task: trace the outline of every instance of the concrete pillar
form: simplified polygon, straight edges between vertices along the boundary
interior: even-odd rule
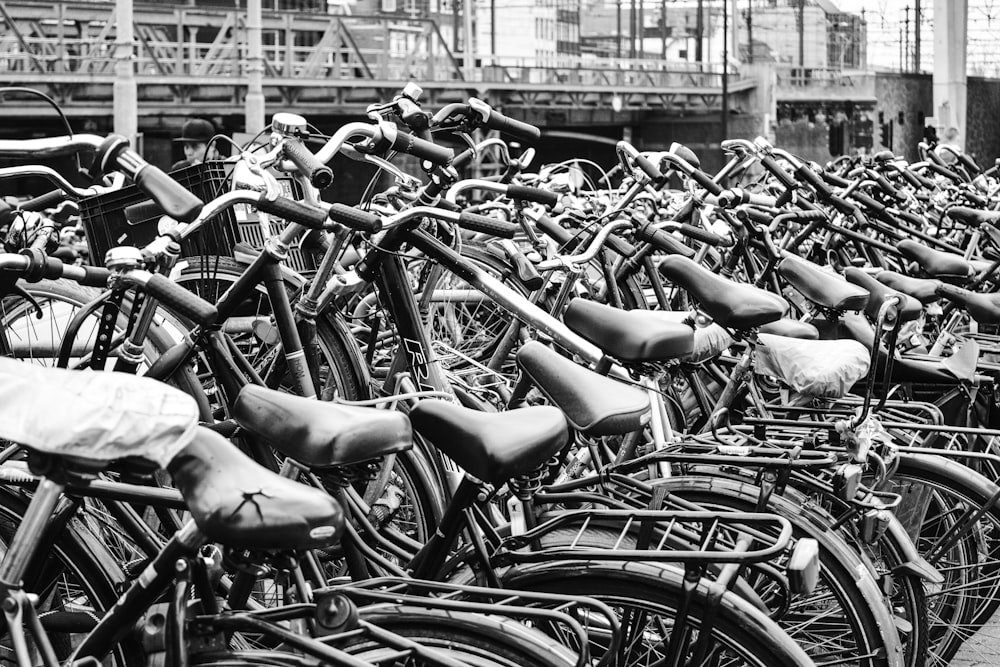
[[[939,125],[946,129],[952,125],[960,131],[956,143],[964,149],[967,132],[966,114],[967,92],[966,69],[968,4],[967,0],[934,0],[934,50],[933,93],[934,115]]]
[[[265,99],[263,91],[263,83],[264,65],[262,45],[262,15],[261,0],[247,0],[247,11],[246,31],[247,39],[247,91],[245,99],[245,131],[251,135],[255,135],[263,130],[265,126]],[[292,48],[291,44],[285,44],[288,49]]]
[[[134,147],[138,128],[138,109],[137,86],[135,76],[135,45],[133,23],[133,0],[116,0],[115,12],[116,30],[115,53],[115,77],[113,85],[113,120],[114,132],[127,138]]]

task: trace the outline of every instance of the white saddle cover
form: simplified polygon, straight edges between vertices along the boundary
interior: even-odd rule
[[[870,364],[870,354],[866,347],[855,340],[804,340],[762,333],[758,335],[759,343],[756,348],[754,362],[756,372],[782,379],[794,390],[807,396],[823,398],[839,398],[845,395],[856,382],[867,375]]]
[[[163,468],[193,438],[198,421],[198,410],[194,399],[180,391],[157,381],[122,373],[66,370],[39,366],[0,356],[0,437],[45,453],[78,457],[98,461],[108,461],[129,456],[137,456],[156,462]]]

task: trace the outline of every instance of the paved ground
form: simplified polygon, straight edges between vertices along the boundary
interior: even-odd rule
[[[951,667],[995,667],[1000,665],[1000,611],[991,621],[972,638],[967,641],[951,663]]]

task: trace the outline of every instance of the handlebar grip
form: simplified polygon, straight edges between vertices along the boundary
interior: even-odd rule
[[[907,211],[895,211],[896,217],[906,221],[918,228],[922,230],[925,226],[927,221],[920,215]]]
[[[189,318],[198,324],[208,326],[216,321],[218,314],[216,306],[204,300],[195,294],[160,274],[153,274],[145,286],[147,292],[182,315]]]
[[[642,170],[648,176],[655,182],[659,182],[664,180],[664,175],[657,166],[644,156],[640,154],[635,156],[635,162]]]
[[[539,128],[531,124],[510,118],[497,111],[491,109],[484,125],[488,128],[531,142],[537,141],[541,137],[541,132]]]
[[[819,199],[825,202],[829,200],[834,194],[832,188],[825,182],[811,169],[804,165],[795,170],[795,175],[802,181],[806,183],[816,192]]]
[[[559,202],[559,197],[556,193],[542,189],[517,185],[507,185],[507,196],[514,199],[530,201],[544,205],[550,208],[556,206]]]
[[[331,205],[329,212],[329,219],[357,231],[370,234],[374,234],[381,230],[382,225],[381,220],[377,215],[340,203],[335,203]]]
[[[195,195],[167,174],[155,166],[147,164],[136,173],[134,179],[137,186],[156,201],[167,215],[181,222],[189,223],[196,219],[204,205],[201,199]],[[132,151],[123,151],[124,154]]]
[[[958,153],[956,156],[958,160],[973,177],[983,172],[980,166],[970,157],[964,153]]]
[[[782,169],[771,155],[763,155],[759,160],[762,165],[787,189],[792,190],[796,188],[797,184],[794,178]]]
[[[546,215],[542,215],[535,223],[536,227],[559,244],[560,246],[564,246],[572,241],[574,237],[572,233],[562,227]]]
[[[20,204],[19,209],[27,211],[40,211],[48,208],[52,208],[68,198],[65,192],[61,189],[57,189],[26,201]]]
[[[262,197],[257,204],[258,209],[267,213],[275,215],[283,219],[300,224],[311,229],[322,229],[329,217],[325,210],[283,197],[278,196],[274,201]]]
[[[681,223],[678,228],[679,232],[684,235],[707,244],[714,246],[728,246],[732,245],[732,240],[699,227],[685,223]]]
[[[324,189],[330,186],[335,178],[331,168],[319,161],[300,139],[290,138],[285,141],[283,148],[285,155],[310,182],[316,189]]]
[[[459,215],[457,224],[464,229],[482,233],[501,238],[513,238],[517,233],[519,226],[515,224],[486,216],[468,212],[464,212]]]
[[[164,215],[162,207],[156,202],[152,200],[148,200],[125,207],[124,212],[126,221],[133,224],[139,222]]]
[[[645,241],[659,250],[666,253],[680,255],[689,258],[693,258],[697,253],[693,250],[674,238],[668,233],[662,230],[655,228],[651,222],[645,222],[637,227],[635,231],[635,237],[640,240]]]
[[[837,187],[844,188],[848,187],[851,183],[849,181],[837,175],[824,170],[820,174],[821,178],[828,183]]]
[[[698,185],[713,195],[717,196],[723,191],[723,187],[711,179],[706,173],[699,169],[694,169],[689,176],[698,183]]]
[[[420,159],[427,160],[436,164],[448,164],[454,157],[453,149],[435,144],[402,131],[397,131],[395,138],[392,143],[392,148],[398,151],[408,153]]]
[[[903,194],[882,174],[878,174],[875,180],[879,185],[889,196],[898,201],[903,201],[905,198]]]
[[[618,235],[614,234],[610,234],[606,239],[605,244],[607,248],[624,257],[632,257],[639,251],[636,247]]]
[[[85,286],[101,288],[107,288],[108,280],[112,272],[105,267],[91,266],[83,266],[85,274],[84,278],[78,283]]]

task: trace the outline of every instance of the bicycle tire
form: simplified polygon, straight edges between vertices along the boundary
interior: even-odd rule
[[[359,615],[362,620],[460,660],[474,667],[518,667],[524,665],[533,665],[539,667],[566,667],[576,664],[576,655],[546,635],[509,618],[457,611],[449,611],[401,605],[380,605],[375,607],[359,609]],[[358,637],[338,647],[354,656],[378,664],[398,651],[378,645],[374,640]],[[416,667],[426,663],[419,661],[407,661],[404,665]]]
[[[957,461],[932,455],[901,453],[899,466],[888,489],[902,494],[904,498],[897,514],[914,539],[918,551],[946,577],[945,584],[930,590],[927,596],[931,622],[928,654],[930,666],[948,664],[964,641],[988,622],[1000,607],[1000,509],[996,505],[1000,487]],[[947,530],[978,514],[977,518],[949,549],[935,553],[935,546]],[[921,490],[932,495],[924,498],[925,507],[914,509]],[[929,510],[939,508],[938,517],[931,516]]]
[[[118,588],[126,578],[116,559],[104,546],[103,542],[77,518],[71,518],[55,537],[44,553],[35,553],[23,580],[23,590],[39,595],[38,610],[60,660],[68,658],[82,634],[78,627],[74,633],[64,623],[61,631],[54,627],[55,611],[73,612],[73,620],[69,626],[80,622],[83,615],[95,621],[100,615],[114,607],[119,597]],[[4,551],[17,530],[29,502],[28,496],[9,489],[0,488],[0,539],[4,544]],[[125,637],[109,658],[111,664],[124,667],[138,667],[145,664],[138,642],[132,637]],[[0,642],[5,653],[7,644],[0,636]]]
[[[845,643],[856,642],[856,654],[873,656],[867,665],[903,665],[905,654],[892,615],[885,605],[883,595],[874,577],[874,567],[841,538],[827,531],[832,523],[812,516],[819,509],[804,507],[778,496],[772,496],[764,510],[775,513],[791,521],[797,537],[811,537],[820,544],[821,576],[828,592],[821,596],[814,594],[811,604],[815,610],[826,610],[824,620],[828,626],[831,621],[826,595],[833,595],[844,615],[839,626],[831,627],[827,632],[828,640],[820,639],[811,644],[829,650],[850,651],[850,646],[836,644],[835,640]],[[708,476],[686,476],[665,479],[655,482],[667,486],[670,494],[708,508],[742,511],[756,511],[759,495],[759,488],[738,480]],[[809,612],[804,601],[800,601],[796,614],[778,624],[793,629]],[[840,656],[821,656],[810,654],[819,661],[836,661]]]
[[[611,663],[620,666],[646,664],[665,658],[669,637],[664,632],[678,616],[678,604],[683,598],[684,572],[671,566],[639,562],[559,561],[511,568],[503,574],[504,587],[568,595],[587,595],[608,604],[622,616],[623,645],[619,656]],[[716,609],[709,611],[703,602],[710,597],[709,584],[701,580],[693,597],[688,619],[697,631],[708,614],[714,614],[709,663],[714,659],[726,665],[785,666],[814,664],[803,649],[762,612],[735,594],[723,594]],[[618,533],[613,532],[601,538],[601,532],[587,533],[589,545],[611,547]],[[543,539],[543,544],[566,542],[557,532]],[[697,637],[689,636],[684,645],[690,650]],[[598,650],[591,650],[594,657],[600,657]]]

